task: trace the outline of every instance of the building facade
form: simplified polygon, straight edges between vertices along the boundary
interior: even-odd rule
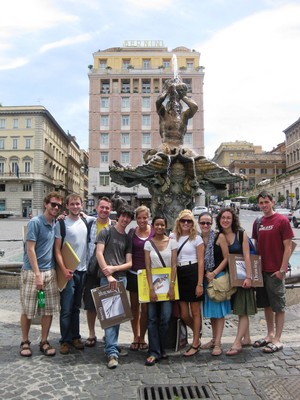
[[[87,197],[87,169],[82,169],[83,156],[73,136],[66,134],[47,109],[42,106],[0,106],[0,211],[8,210],[17,216],[28,217],[31,212],[35,216],[43,211],[43,199],[47,193],[56,190],[65,196],[70,193],[75,192]],[[89,160],[85,160],[86,165]]]
[[[285,143],[280,144],[270,152],[262,151],[262,146],[255,146],[251,143],[244,141],[236,141],[234,142],[227,142],[221,143],[215,153],[213,161],[224,167],[228,168],[232,172],[246,175],[248,179],[245,181],[228,185],[228,195],[241,195],[247,191],[251,191],[255,192],[258,184],[264,181],[271,179],[286,172],[286,162]]]
[[[281,174],[275,174],[270,180],[263,182],[259,185],[259,191],[263,189],[270,191],[276,200],[279,198],[285,198],[282,202],[286,207],[292,208],[296,206],[296,202],[300,200],[300,118],[283,131],[286,137],[285,143],[286,149],[286,171]]]
[[[200,65],[200,54],[194,50],[190,50],[185,47],[178,47],[170,51],[165,47],[161,41],[125,41],[123,47],[111,48],[103,51],[99,50],[93,54],[93,65],[90,65],[89,82],[90,82],[89,103],[89,202],[91,210],[99,196],[110,196],[118,190],[121,196],[135,206],[150,201],[150,197],[147,189],[139,185],[132,188],[121,187],[110,181],[109,172],[109,167],[115,159],[124,166],[136,166],[144,163],[143,156],[148,149],[156,149],[161,143],[159,132],[159,121],[156,111],[156,101],[158,94],[162,92],[166,80],[175,78],[174,65],[176,61],[180,78],[188,87],[188,96],[192,97],[198,105],[198,113],[190,120],[185,138],[185,146],[191,148],[201,156],[204,152],[203,99],[203,82],[204,74],[203,69]]]

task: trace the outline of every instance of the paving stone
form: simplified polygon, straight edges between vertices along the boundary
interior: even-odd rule
[[[57,351],[57,356],[48,358],[40,353],[38,345],[40,338],[40,326],[35,325],[31,326],[31,336],[33,356],[27,359],[19,356],[20,333],[19,320],[19,296],[17,290],[3,288],[0,292],[0,367],[1,381],[0,398],[17,400],[46,399],[78,400],[136,399],[139,386],[149,384],[209,384],[216,399],[227,400],[257,400],[261,398],[250,381],[291,374],[300,375],[300,340],[299,336],[300,320],[300,305],[294,305],[288,310],[294,317],[286,321],[283,337],[284,350],[270,355],[264,355],[260,349],[248,348],[233,360],[223,355],[217,358],[212,357],[209,351],[204,351],[187,360],[179,353],[169,352],[172,354],[167,361],[158,363],[153,367],[144,366],[147,352],[129,352],[128,357],[121,358],[119,367],[112,371],[106,368],[106,358],[103,353],[103,342],[93,348],[80,351],[72,349],[70,354],[66,356],[59,355],[59,316],[54,317],[49,339]],[[250,327],[253,341],[265,335],[265,324],[261,313],[251,318]],[[120,330],[120,344],[128,349],[132,339],[130,323],[124,323]],[[229,324],[224,331],[223,345],[224,351],[229,348],[236,333],[236,326]],[[83,339],[88,336],[85,314],[81,315],[81,328]],[[97,338],[104,336],[102,330],[97,326]],[[204,336],[208,338],[211,332],[204,327]],[[30,371],[30,380],[27,378]]]

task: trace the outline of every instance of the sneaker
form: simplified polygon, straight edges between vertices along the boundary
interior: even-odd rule
[[[124,357],[124,356],[128,356],[128,351],[125,349],[118,346],[117,349],[119,353],[119,356]]]
[[[69,344],[67,343],[61,343],[60,348],[60,353],[64,355],[69,354],[70,350]]]
[[[108,359],[107,367],[110,369],[115,369],[118,365],[118,358],[115,356],[109,356]]]
[[[84,343],[80,340],[82,339],[77,338],[77,339],[72,340],[72,345],[73,345],[75,349],[79,350],[83,350],[85,346],[84,347]]]

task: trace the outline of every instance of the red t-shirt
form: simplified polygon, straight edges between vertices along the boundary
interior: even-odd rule
[[[289,220],[284,216],[275,212],[272,216],[268,217],[262,216],[257,239],[257,226],[255,221],[253,225],[252,238],[258,240],[258,252],[261,256],[262,262],[262,270],[266,272],[274,272],[279,270],[281,266],[284,250],[283,240],[292,239],[294,236]]]

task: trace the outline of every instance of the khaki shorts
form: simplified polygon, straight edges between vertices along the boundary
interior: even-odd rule
[[[60,296],[57,284],[56,270],[54,269],[45,271],[41,271],[42,278],[44,283],[45,299],[45,308],[37,309],[37,296],[38,292],[36,288],[35,281],[35,276],[32,270],[22,270],[20,280],[20,291],[21,309],[21,313],[26,315],[28,319],[32,319],[36,315],[38,309],[38,314],[43,316],[44,315],[49,316],[59,311],[59,306]]]
[[[285,292],[286,294],[285,284],[285,280],[282,281],[275,276],[272,276],[272,273],[263,272],[264,287],[256,287],[256,302],[258,308],[262,308],[271,307],[273,312],[285,312],[286,301]]]

